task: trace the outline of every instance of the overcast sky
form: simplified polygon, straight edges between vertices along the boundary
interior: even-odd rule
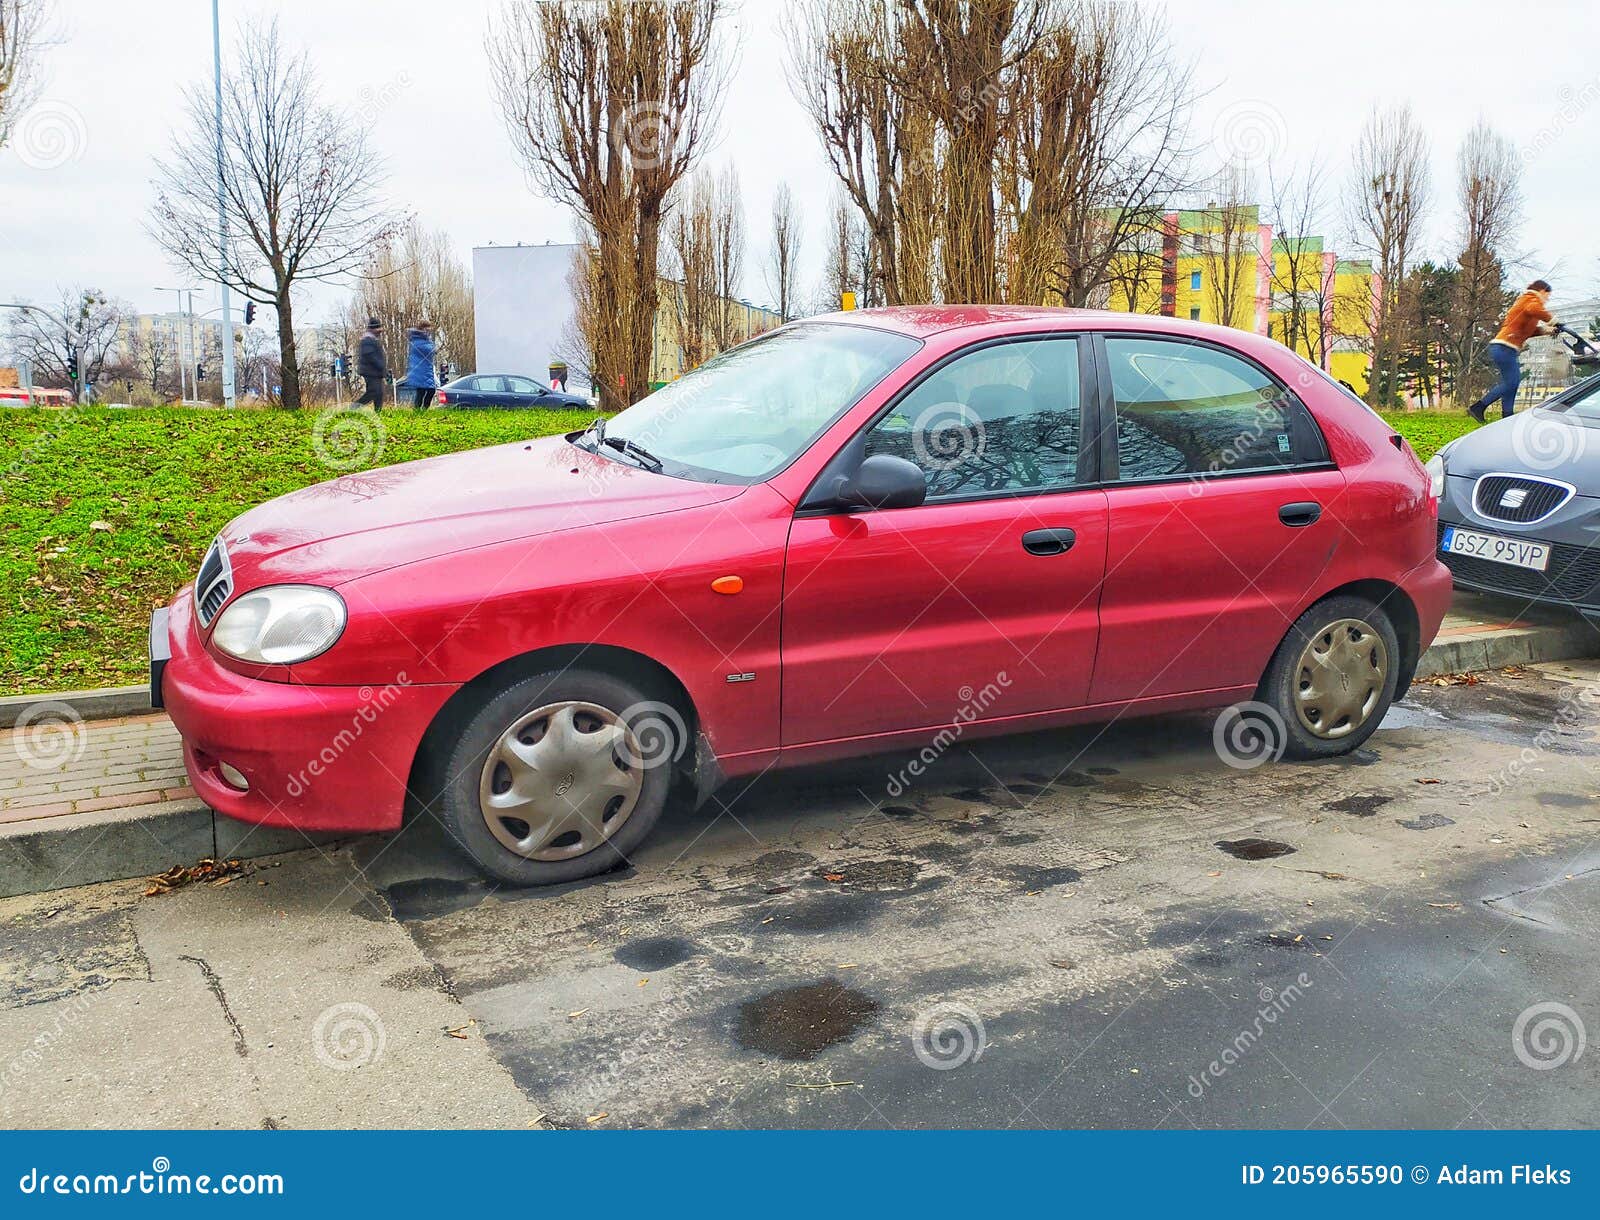
[[[1208,149],[1257,139],[1286,159],[1320,153],[1341,181],[1360,125],[1371,105],[1409,100],[1431,139],[1433,192],[1429,254],[1450,257],[1455,146],[1481,114],[1524,150],[1526,210],[1517,279],[1543,274],[1556,281],[1558,302],[1600,291],[1596,212],[1600,199],[1600,20],[1593,0],[1543,0],[1535,6],[1473,0],[1348,0],[1336,6],[1292,0],[1192,0],[1168,9],[1179,52],[1192,57],[1203,94],[1192,137]],[[210,0],[56,0],[62,42],[49,53],[44,98],[0,157],[0,300],[50,300],[59,288],[89,284],[146,310],[171,309],[172,297],[154,288],[184,282],[145,232],[152,158],[163,153],[181,116],[183,86],[211,79]],[[309,48],[329,101],[367,114],[394,204],[447,232],[466,262],[474,245],[570,240],[573,225],[562,208],[533,194],[517,165],[489,91],[483,46],[487,18],[499,0],[291,0],[223,0],[224,38],[244,16],[277,13],[288,41]],[[787,88],[778,15],[785,0],[744,0],[729,31],[737,61],[710,164],[736,163],[742,179],[751,238],[745,294],[763,301],[768,209],[776,184],[787,179],[799,197],[806,225],[805,294],[820,273],[822,233],[833,185],[807,120]],[[301,310],[309,322],[326,316],[342,293],[319,289]],[[1325,227],[1337,238],[1342,229],[1335,201]]]

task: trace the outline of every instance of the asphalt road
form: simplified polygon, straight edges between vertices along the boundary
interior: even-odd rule
[[[1600,1025],[1600,663],[1552,664],[1472,685],[1418,686],[1359,755],[1335,763],[1229,768],[1213,750],[1211,717],[1183,716],[955,747],[895,796],[907,759],[890,757],[766,778],[697,812],[672,812],[628,872],[550,892],[497,892],[456,861],[428,829],[284,857],[230,883],[146,899],[132,882],[0,901],[0,1125],[207,1125],[1551,1127],[1594,1126],[1600,1055],[1583,1044]]]

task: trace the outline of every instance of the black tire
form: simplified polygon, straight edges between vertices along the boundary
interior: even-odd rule
[[[442,786],[435,808],[454,845],[487,876],[511,886],[537,886],[563,883],[602,874],[626,865],[629,857],[652,830],[667,803],[676,762],[687,747],[688,734],[681,714],[617,677],[593,671],[574,669],[542,673],[523,679],[490,696],[442,749]],[[510,727],[537,709],[571,700],[609,710],[634,729],[651,759],[638,768],[643,778],[632,811],[614,835],[585,854],[558,860],[530,859],[504,846],[491,830],[480,802],[480,786],[490,751]],[[656,744],[647,745],[652,733]]]
[[[1281,723],[1285,758],[1309,760],[1339,756],[1356,750],[1375,732],[1393,702],[1399,672],[1405,667],[1396,633],[1386,611],[1367,598],[1341,594],[1313,605],[1293,624],[1278,647],[1259,685],[1258,699],[1275,713]],[[1297,697],[1301,678],[1300,663],[1312,642],[1341,620],[1355,620],[1369,625],[1382,642],[1387,662],[1376,702],[1363,721],[1337,737],[1321,736],[1301,721]]]

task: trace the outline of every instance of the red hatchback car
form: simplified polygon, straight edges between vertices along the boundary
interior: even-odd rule
[[[703,800],[722,780],[771,768],[1026,729],[1252,701],[1294,758],[1347,753],[1372,734],[1438,628],[1451,594],[1450,574],[1435,556],[1436,505],[1422,464],[1384,422],[1309,363],[1264,337],[1162,318],[974,305],[870,310],[797,322],[744,344],[589,430],[348,475],[258,506],[224,528],[194,582],[152,621],[153,692],[181,732],[194,789],[222,814],[317,831],[393,831],[408,811],[429,810],[484,872],[516,885],[568,881],[616,867],[643,841],[674,791]]]

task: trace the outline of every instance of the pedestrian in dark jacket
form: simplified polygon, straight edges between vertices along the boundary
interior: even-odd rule
[[[408,333],[408,367],[405,382],[412,389],[414,396],[414,408],[420,410],[430,406],[438,384],[435,367],[436,350],[431,323],[420,320]]]
[[[384,400],[384,388],[387,371],[386,355],[380,338],[381,322],[376,318],[369,318],[368,328],[358,344],[356,373],[364,380],[365,391],[355,405],[371,404],[375,410],[381,410]]]

